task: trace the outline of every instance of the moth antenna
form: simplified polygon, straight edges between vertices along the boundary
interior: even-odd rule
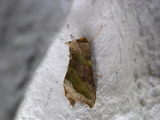
[[[84,27],[81,29],[83,29],[82,32],[82,36],[85,36],[83,35],[84,31]]]
[[[100,34],[100,33],[103,27],[102,24],[96,35],[90,40],[88,41],[91,42]]]
[[[99,77],[102,78],[102,76],[101,76],[95,72],[93,71],[94,74]]]
[[[75,37],[74,39],[73,35],[70,34],[71,40],[75,40]]]

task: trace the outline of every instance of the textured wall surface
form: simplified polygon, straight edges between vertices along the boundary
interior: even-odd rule
[[[64,28],[53,43],[48,52],[44,61],[35,74],[18,114],[16,120],[159,120],[160,116],[160,71],[160,53],[158,52],[160,48],[160,7],[160,0],[120,0],[75,0],[72,7],[71,14]],[[97,97],[95,106],[91,109],[87,106],[81,104],[77,102],[74,108],[70,106],[68,101],[64,95],[63,84],[64,77],[66,73],[69,58],[68,47],[64,43],[71,40],[68,34],[72,34],[76,38],[86,37],[87,39],[91,39],[97,32],[101,25],[103,25],[103,29],[99,35],[91,44],[92,59],[93,63],[93,68],[98,74],[102,75],[102,79],[95,76],[95,81],[97,89]]]
[[[65,0],[24,0],[0,0],[0,120],[12,120],[22,99],[23,98],[30,78],[44,56],[51,42],[58,32],[64,23],[65,19],[69,12],[71,4],[72,4],[72,0],[65,1]]]

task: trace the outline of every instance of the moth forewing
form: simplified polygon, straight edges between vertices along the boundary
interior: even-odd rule
[[[70,36],[72,40],[72,41],[67,42],[66,44],[69,45],[70,57],[68,68],[63,84],[65,92],[65,96],[67,97],[70,102],[70,103],[73,107],[75,103],[75,101],[78,101],[89,106],[91,108],[94,106],[96,98],[96,92],[95,85],[94,81],[93,76],[92,64],[90,55],[91,55],[89,42],[93,41],[99,34],[103,26],[101,26],[98,32],[92,39],[88,41],[86,38],[74,39],[74,38],[71,34]]]
[[[68,68],[63,85],[64,85],[65,95],[68,99],[69,100],[71,105],[74,106],[76,100],[84,104],[86,104],[90,107],[92,108],[94,106],[96,97],[96,93],[94,81],[93,76],[92,63],[91,65],[90,51],[89,44],[86,38],[81,38],[79,39],[70,41],[65,44],[69,45],[70,55],[71,56],[69,62]]]

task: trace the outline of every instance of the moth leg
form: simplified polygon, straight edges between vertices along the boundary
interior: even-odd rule
[[[72,57],[73,56],[69,55],[70,59],[72,59]]]
[[[72,106],[73,108],[75,104],[75,100],[71,99],[73,98],[67,97],[70,102],[70,103]]]
[[[92,39],[91,39],[87,41],[92,42],[100,33],[103,27],[102,24],[101,26],[97,33]]]
[[[98,76],[98,77],[102,78],[102,76],[97,73],[93,71],[94,75]]]

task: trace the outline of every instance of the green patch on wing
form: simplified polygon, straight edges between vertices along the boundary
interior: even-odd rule
[[[91,61],[86,58],[87,57],[82,54],[74,54],[72,57],[73,59],[81,65],[87,66],[91,66]]]
[[[83,81],[84,80],[79,79],[81,78],[79,77],[77,72],[74,68],[70,67],[69,66],[68,71],[66,77],[67,80],[71,82],[74,88],[78,93],[83,94],[86,98],[91,99],[95,98],[94,97],[94,93],[90,91],[89,90],[86,85]]]

